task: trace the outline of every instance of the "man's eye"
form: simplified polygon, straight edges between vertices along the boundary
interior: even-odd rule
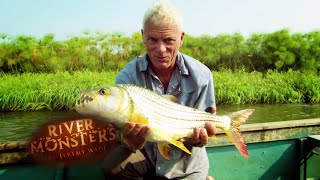
[[[149,38],[148,41],[151,42],[157,42],[157,39],[153,38]]]
[[[177,40],[169,38],[167,39],[165,39],[165,43],[168,44],[172,44]]]

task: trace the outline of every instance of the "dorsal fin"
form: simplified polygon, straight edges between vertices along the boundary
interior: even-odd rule
[[[231,119],[240,125],[241,124],[247,121],[245,120],[256,110],[252,109],[244,109],[246,110],[242,110],[228,114],[226,115]]]

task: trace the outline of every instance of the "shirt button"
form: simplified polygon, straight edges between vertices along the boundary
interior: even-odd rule
[[[161,168],[160,167],[159,165],[157,168],[159,172]]]

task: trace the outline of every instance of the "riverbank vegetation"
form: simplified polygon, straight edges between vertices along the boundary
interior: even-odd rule
[[[53,34],[47,34],[41,38],[37,38],[30,36],[22,35],[15,37],[11,37],[5,34],[0,34],[0,71],[8,73],[23,73],[27,72],[42,73],[48,73],[62,71],[68,71],[70,72],[82,70],[100,71],[111,70],[119,70],[130,60],[136,56],[142,55],[145,51],[142,41],[140,33],[135,33],[130,36],[126,36],[119,33],[108,34],[100,33],[84,32],[83,36],[73,37],[63,40],[56,40]],[[229,69],[234,70],[241,69],[245,69],[250,72],[253,71],[265,72],[269,70],[286,71],[290,69],[294,70],[320,72],[320,32],[316,31],[307,33],[291,33],[286,28],[269,34],[253,34],[246,38],[239,34],[225,34],[214,36],[204,35],[197,37],[186,35],[180,51],[198,59],[214,71],[219,71],[222,69]]]
[[[74,108],[74,104],[79,100],[79,94],[81,90],[89,89],[101,86],[109,85],[113,84],[117,71],[94,72],[90,71],[74,71],[76,72],[38,73],[30,73],[16,74],[0,73],[0,111],[23,111],[46,110],[69,110]],[[253,72],[247,72],[244,70],[238,70],[234,71],[228,70],[212,71],[215,81],[215,91],[217,104],[269,103],[320,103],[320,77],[315,73],[303,73],[296,71],[279,72],[270,70],[264,73],[255,71]]]
[[[75,103],[79,98],[80,90],[90,89],[95,87],[113,84],[115,76],[119,70],[133,58],[145,53],[145,49],[141,39],[140,33],[135,33],[130,36],[125,36],[119,33],[107,34],[101,33],[84,32],[83,36],[73,37],[63,40],[56,40],[53,34],[48,34],[40,38],[24,35],[13,37],[0,33],[0,111],[64,110],[73,109]],[[197,37],[186,35],[180,51],[198,59],[212,70],[215,81],[215,91],[217,104],[272,103],[320,103],[320,32],[298,33],[291,34],[286,28],[269,34],[253,34],[246,38],[239,34],[210,36],[204,35]]]

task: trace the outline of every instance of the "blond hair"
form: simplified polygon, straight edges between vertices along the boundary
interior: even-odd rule
[[[177,25],[178,29],[182,31],[182,17],[179,10],[170,2],[167,0],[158,0],[160,1],[156,1],[152,6],[148,8],[144,15],[143,22],[143,29],[147,22],[151,22],[157,25]]]

